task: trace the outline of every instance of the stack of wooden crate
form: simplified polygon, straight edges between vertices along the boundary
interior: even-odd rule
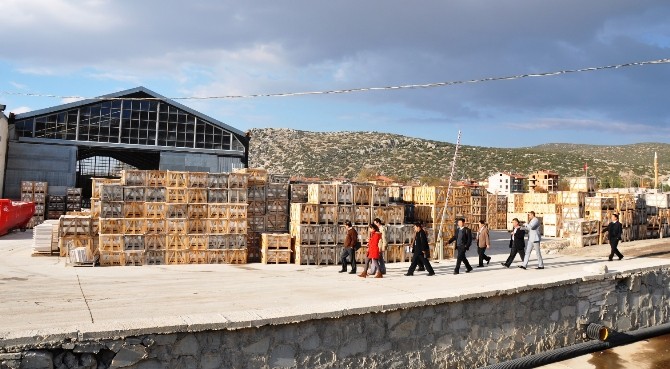
[[[492,194],[488,194],[487,199],[486,217],[486,221],[490,229],[495,230],[502,230],[507,229],[507,215],[507,196],[503,195]]]
[[[261,262],[264,264],[288,264],[292,262],[292,239],[291,235],[287,233],[283,234],[271,233],[263,233],[261,237],[262,241],[262,258]]]
[[[47,218],[54,220],[59,218],[66,213],[66,195],[47,195]]]
[[[607,238],[607,228],[611,220],[611,216],[615,213],[616,209],[615,197],[586,197],[584,206],[585,210],[585,220],[598,221],[600,225],[599,236],[599,244],[605,243]]]
[[[66,212],[77,212],[81,211],[82,207],[82,188],[66,188]]]
[[[599,239],[601,232],[601,228],[600,221],[596,220],[590,220],[581,219],[577,220],[567,220],[563,222],[562,236],[570,241],[570,246],[575,247],[579,247],[590,246],[599,244]]]
[[[21,181],[21,201],[28,202],[33,202],[35,205],[35,212],[27,226],[27,228],[32,228],[44,222],[47,209],[46,204],[48,186],[48,182]]]
[[[429,245],[433,251],[431,255],[437,255],[435,248],[441,225],[443,240],[447,240],[453,235],[456,218],[462,217],[466,218],[470,210],[470,191],[464,187],[460,187],[452,188],[451,200],[449,202],[449,206],[445,209],[448,188],[443,186],[422,186],[413,188],[414,210],[414,216],[415,220],[424,224],[425,230],[428,236]],[[444,256],[448,258],[453,257],[453,248],[448,246],[445,241],[444,248]],[[444,221],[442,224],[443,212],[444,214]]]
[[[668,237],[668,225],[670,218],[670,193],[664,192],[666,193],[651,193],[645,194],[645,201],[647,209],[647,238],[659,238]]]
[[[91,216],[75,215],[64,215],[60,217],[58,231],[60,256],[64,257],[68,255],[68,250],[72,248],[83,248],[85,251],[86,259],[92,261],[97,253],[96,243],[94,241],[92,227],[92,220]]]
[[[123,172],[120,183],[93,179],[93,194],[99,196],[92,200],[93,225],[98,224],[100,260],[101,265],[158,265],[162,264],[247,263],[247,175],[242,173],[219,173],[127,170]]]

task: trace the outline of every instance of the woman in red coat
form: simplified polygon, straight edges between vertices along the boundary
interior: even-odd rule
[[[370,236],[368,243],[367,258],[366,265],[363,271],[359,276],[365,278],[367,277],[368,273],[368,269],[370,262],[372,262],[373,268],[377,271],[374,278],[383,278],[378,262],[380,253],[379,244],[382,235],[381,234],[378,227],[373,223],[369,224]]]

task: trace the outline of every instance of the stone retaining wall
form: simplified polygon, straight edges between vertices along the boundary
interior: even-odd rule
[[[670,322],[670,279],[667,269],[655,269],[629,274],[605,275],[586,280],[573,280],[550,286],[534,287],[525,291],[501,291],[460,301],[326,319],[307,320],[291,324],[267,325],[245,329],[155,334],[104,340],[47,343],[37,340],[29,345],[12,346],[0,340],[0,368],[50,369],[157,368],[194,368],[203,369],[228,368],[473,368],[574,344],[582,341],[577,322],[582,316],[593,322],[600,322],[619,331],[628,331]]]

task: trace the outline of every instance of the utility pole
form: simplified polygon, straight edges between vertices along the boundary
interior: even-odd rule
[[[438,248],[438,259],[443,261],[444,257],[444,246],[443,231],[443,227],[445,220],[447,209],[449,205],[449,200],[451,193],[452,184],[453,178],[455,171],[459,148],[460,148],[461,135],[461,131],[459,130],[454,154],[451,165],[451,170],[450,174],[445,202],[441,217],[441,220],[439,224],[438,236],[436,241],[436,245]]]

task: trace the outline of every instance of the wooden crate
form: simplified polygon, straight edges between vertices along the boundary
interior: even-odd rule
[[[126,218],[145,218],[145,202],[125,202],[123,206],[123,216]]]
[[[407,262],[411,261],[412,253],[408,251],[409,245],[405,244],[389,244],[386,251],[385,256],[385,263],[392,263]]]
[[[200,234],[189,234],[188,237],[189,249],[193,251],[196,250],[204,250],[208,249],[209,243],[208,235]]]
[[[124,218],[100,218],[99,221],[99,234],[123,234],[123,222]]]
[[[188,217],[188,205],[179,203],[165,203],[165,218],[184,218]]]
[[[248,229],[247,219],[241,219],[237,218],[239,219],[229,219],[228,224],[229,228],[227,233],[234,234],[246,234]]]
[[[267,170],[262,168],[242,168],[240,169],[236,169],[234,173],[239,173],[246,174],[248,178],[248,186],[255,185],[263,185],[267,183],[269,178],[269,174]]]
[[[176,171],[167,171],[166,178],[166,182],[165,187],[181,188],[186,188],[188,183],[188,172]]]
[[[247,235],[229,234],[210,234],[208,237],[208,249],[242,249],[247,247]]]
[[[595,191],[597,181],[596,177],[568,177],[567,180],[570,191],[576,191],[591,192]]]
[[[353,213],[352,224],[361,225],[366,225],[370,223],[371,219],[371,207],[366,205],[355,205],[352,207]]]
[[[292,255],[292,251],[289,249],[274,249],[272,250],[262,250],[261,261],[262,264],[287,264],[291,263]]]
[[[124,186],[146,186],[146,171],[142,170],[121,170],[121,184]]]
[[[42,204],[46,204],[47,196],[46,194],[42,193],[34,193],[33,196],[33,201],[36,203]]]
[[[112,202],[100,201],[100,209],[99,218],[122,218],[124,215],[123,211],[124,203],[122,202]]]
[[[58,245],[60,252],[60,256],[64,257],[68,256],[68,247],[77,248],[82,248],[86,249],[87,258],[92,258],[94,250],[93,249],[93,245],[92,236],[88,235],[78,235],[76,236],[63,236],[59,237],[58,241]]]
[[[337,219],[338,213],[338,205],[334,204],[319,204],[318,212],[318,216],[319,224],[337,224],[338,218]]]
[[[318,264],[323,265],[335,265],[339,264],[343,246],[337,245],[319,245],[318,260]]]
[[[362,246],[355,254],[356,262],[357,264],[361,264],[365,265],[367,255],[368,247],[366,246]]]
[[[285,215],[289,214],[290,210],[289,205],[291,204],[286,200],[268,200],[267,203],[267,214],[281,214]]]
[[[145,251],[133,250],[135,251],[128,251],[124,252],[124,266],[141,266],[146,265],[146,256]]]
[[[319,225],[297,225],[293,224],[291,227],[291,234],[295,239],[295,245],[317,245],[319,238]]]
[[[317,204],[296,203],[292,203],[290,213],[291,221],[300,224],[317,224],[319,221],[319,205]]]
[[[581,235],[598,234],[601,229],[600,222],[596,220],[587,220],[582,219],[578,220],[569,220],[563,221],[562,228],[562,233],[564,237],[569,237],[575,235]]]
[[[365,184],[354,184],[352,189],[353,199],[353,203],[356,205],[371,205],[373,190],[373,186]]]
[[[428,205],[439,205],[441,206],[446,203],[446,197],[448,188],[443,186],[422,186],[413,188],[413,196],[415,204]],[[469,193],[458,193],[466,190],[463,188],[453,188],[453,193],[452,194],[454,201],[457,199],[469,196]]]
[[[144,213],[146,218],[151,218],[155,219],[166,218],[166,204],[162,202],[144,202]]]
[[[585,209],[596,209],[611,210],[615,209],[616,205],[616,201],[614,197],[585,197]]]
[[[585,199],[588,192],[576,191],[556,191],[556,198],[557,196],[556,202],[557,204],[575,206],[583,206],[585,203]]]
[[[166,202],[171,203],[181,203],[185,204],[188,203],[188,189],[184,187],[167,187],[166,190]]]
[[[229,173],[208,173],[207,183],[207,187],[211,189],[224,189],[228,188],[228,183]]]
[[[273,200],[277,200],[288,201],[289,199],[289,186],[288,182],[286,183],[268,183],[266,191],[266,199],[269,201]]]
[[[188,219],[184,218],[167,218],[166,223],[167,233],[171,235],[173,234],[184,235],[188,234]]]
[[[123,218],[123,228],[124,234],[138,235],[146,233],[146,222],[144,218]]]
[[[403,195],[403,188],[399,186],[388,186],[387,189],[388,194],[390,203],[400,203],[404,202]]]
[[[207,250],[191,250],[189,254],[189,264],[208,264],[208,257]]]
[[[228,213],[228,217],[231,219],[242,219],[247,217],[248,211],[248,205],[246,204],[229,204]]]
[[[207,250],[208,260],[208,264],[246,264],[248,255],[246,249],[230,249],[228,250]]]
[[[388,187],[374,186],[372,188],[371,201],[371,205],[376,206],[384,206],[388,205],[390,201],[389,198]]]
[[[100,199],[103,201],[124,201],[123,194],[123,187],[119,184],[100,184]]]
[[[34,202],[34,195],[31,191],[30,193],[21,193],[20,200],[24,202]]]
[[[388,225],[387,228],[387,236],[389,244],[410,244],[415,234],[413,225]]]
[[[201,219],[208,218],[208,203],[191,203],[193,204],[188,204],[187,209],[187,218],[192,219]]]
[[[229,195],[229,202],[232,203],[247,203],[247,192],[246,188],[232,188],[234,189],[229,189],[228,193]]]
[[[337,204],[337,185],[333,184],[308,184],[308,203],[315,204]]]
[[[124,237],[124,251],[129,251],[133,250],[138,251],[145,251],[145,236],[142,234],[130,235],[126,234]]]
[[[320,256],[320,247],[316,245],[295,245],[295,258],[294,262],[298,265],[318,265],[321,259]]]
[[[208,187],[208,172],[187,172],[186,177],[187,181],[186,186],[190,188],[203,188],[203,189]]]
[[[145,265],[165,265],[166,263],[166,251],[162,250],[156,250],[154,251],[145,251]]]
[[[204,218],[190,218],[188,221],[188,228],[187,230],[189,234],[207,234],[208,220]]]
[[[136,202],[144,202],[146,198],[145,187],[131,186],[124,186],[123,189],[123,200],[127,202],[131,201]]]
[[[33,183],[33,192],[36,193],[40,193],[47,194],[48,192],[48,183],[46,182],[36,181],[34,182]]]
[[[148,234],[144,236],[145,250],[148,251],[163,251],[167,250],[167,236],[164,234]]]
[[[247,209],[248,215],[258,216],[262,216],[266,214],[267,203],[264,201],[249,201],[248,203],[248,207]]]
[[[269,232],[289,232],[288,221],[288,216],[283,214],[271,214],[265,216],[265,230]]]
[[[261,246],[263,250],[276,249],[291,249],[292,243],[292,237],[289,233],[283,234],[277,234],[261,233]]]
[[[264,215],[251,215],[247,217],[248,223],[249,230],[253,232],[265,232],[266,230],[266,216]]]
[[[309,184],[290,184],[290,191],[289,195],[291,203],[308,203],[308,192]]]
[[[274,184],[289,184],[290,180],[290,175],[284,174],[274,173],[270,173],[269,176],[269,183]]]
[[[21,190],[19,190],[23,193],[28,193],[32,194],[34,191],[34,183],[31,181],[21,181],[21,185],[20,186]]]
[[[389,206],[375,207],[372,208],[372,219],[377,218],[381,219],[385,223],[391,225],[396,225],[403,224],[405,220],[405,205],[387,205]]]
[[[575,206],[563,206],[562,209],[562,216],[564,221],[569,220],[576,220],[584,217],[584,209],[583,207]],[[524,219],[521,220],[525,220],[525,217]]]
[[[208,202],[211,203],[228,203],[229,201],[229,194],[228,189],[216,188],[209,188],[208,191]]]
[[[353,206],[351,205],[338,205],[337,208],[337,213],[336,222],[339,224],[343,224],[347,221],[349,221],[353,222]]]
[[[100,251],[109,252],[123,252],[124,248],[124,236],[121,234],[116,234],[112,235],[108,234],[99,234],[99,242],[98,246]]]
[[[226,219],[230,218],[230,204],[222,203],[210,203],[208,206],[208,218],[215,219]]]
[[[402,196],[403,202],[412,203],[414,202],[414,187],[412,186],[403,186],[402,189]]]
[[[145,186],[152,187],[164,187],[168,186],[167,173],[166,171],[154,170],[145,171]]]
[[[145,201],[150,202],[165,202],[166,200],[166,188],[164,187],[146,187],[145,190]]]
[[[241,173],[230,173],[228,177],[228,188],[231,189],[246,189],[248,186],[249,182],[249,178],[247,174]]]
[[[167,250],[189,250],[190,247],[188,235],[184,234],[168,234],[166,237],[166,246]]]
[[[337,187],[337,192],[336,203],[339,204],[349,204],[349,205],[353,204],[353,184],[338,184]]]
[[[166,265],[172,265],[189,264],[190,260],[189,257],[191,252],[187,250],[168,250],[165,252],[166,258]]]
[[[154,234],[165,235],[167,231],[166,219],[162,218],[145,218],[145,228],[146,234]]]
[[[191,188],[187,189],[187,202],[190,204],[194,204],[207,203],[208,201],[208,194],[207,189],[199,188]]]
[[[100,266],[121,266],[125,265],[125,252],[121,251],[107,252],[100,252],[99,262]]]
[[[227,234],[229,229],[229,220],[220,218],[211,218],[207,220],[207,232],[210,234]]]
[[[248,201],[256,201],[265,202],[266,200],[266,185],[250,185],[247,189],[247,197]]]
[[[571,247],[582,247],[591,246],[599,244],[599,235],[597,234],[584,235],[580,234],[576,234],[571,236],[567,237],[569,241]]]
[[[319,225],[318,230],[318,239],[317,243],[320,245],[333,245],[338,243],[338,237],[340,229],[344,227],[340,225]]]
[[[92,221],[90,216],[69,216],[67,215],[60,218],[59,223],[59,228],[60,236],[91,236],[91,221]]]

